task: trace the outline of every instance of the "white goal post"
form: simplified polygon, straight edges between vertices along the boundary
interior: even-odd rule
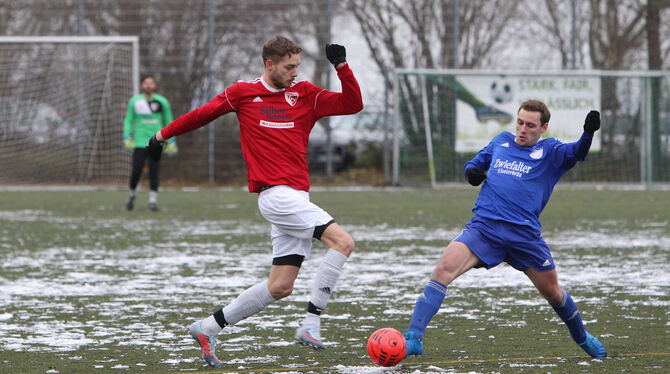
[[[0,36],[0,171],[0,184],[65,183],[120,183],[126,180],[129,172],[129,154],[122,147],[123,118],[128,101],[132,95],[139,93],[139,36]]]

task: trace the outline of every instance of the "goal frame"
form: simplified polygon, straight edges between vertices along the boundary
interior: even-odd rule
[[[615,77],[644,79],[644,97],[640,104],[644,111],[644,118],[648,120],[641,130],[640,165],[641,175],[639,183],[644,184],[652,183],[651,171],[653,166],[650,154],[651,134],[651,102],[646,98],[650,97],[651,88],[648,82],[648,78],[660,78],[670,82],[670,71],[662,70],[553,70],[532,72],[517,70],[489,70],[467,69],[423,69],[401,68],[394,71],[394,81],[395,91],[393,96],[394,104],[392,140],[392,184],[396,186],[400,185],[400,153],[401,123],[400,114],[398,108],[402,99],[399,88],[401,75],[414,75],[421,78],[421,94],[423,115],[427,118],[424,125],[426,135],[427,165],[431,188],[438,187],[435,178],[435,171],[432,141],[429,136],[431,129],[430,119],[425,100],[426,95],[425,77],[429,75],[451,75],[492,77],[499,76],[550,77]]]
[[[75,46],[82,46],[96,44],[100,45],[111,44],[125,45],[130,47],[130,74],[132,93],[136,94],[140,92],[140,59],[139,36],[129,35],[131,36],[46,36],[0,36],[0,45],[16,45],[20,44],[33,45],[52,45],[67,44]],[[85,161],[83,157],[84,151],[84,144],[80,142],[77,146],[77,173],[76,180],[80,182],[90,177],[90,164],[88,170],[85,170]],[[85,107],[84,101],[83,97],[79,96],[79,107]],[[81,70],[81,60],[76,64]]]
[[[21,43],[32,43],[36,44],[45,43],[81,43],[86,44],[115,43],[130,43],[132,46],[132,62],[133,92],[139,92],[139,80],[140,76],[139,69],[140,64],[139,55],[139,36],[0,36],[0,44]]]

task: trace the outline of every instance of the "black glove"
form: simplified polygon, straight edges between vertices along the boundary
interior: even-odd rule
[[[593,134],[598,130],[600,129],[600,114],[598,111],[592,110],[587,114],[585,121],[584,127],[584,131],[588,133]]]
[[[150,157],[156,161],[159,161],[161,157],[162,152],[164,143],[158,141],[155,135],[149,140],[149,141],[146,147],[146,149]]]
[[[477,186],[481,184],[486,178],[486,171],[482,169],[478,168],[468,168],[465,173],[467,179],[469,184],[473,186]]]
[[[326,56],[329,61],[335,66],[341,63],[346,61],[346,50],[344,46],[336,44],[327,44],[325,49],[326,51]]]

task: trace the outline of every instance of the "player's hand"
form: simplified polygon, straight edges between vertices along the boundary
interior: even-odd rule
[[[173,156],[177,154],[178,152],[178,148],[174,137],[168,141],[164,148],[165,152],[168,156]]]
[[[346,61],[346,50],[344,46],[336,44],[327,44],[325,48],[327,58],[335,67],[339,64]]]
[[[486,171],[482,169],[478,168],[468,168],[465,173],[468,183],[472,185],[473,186],[477,186],[481,184],[486,178]]]
[[[129,137],[130,136],[124,136],[123,141],[124,139],[124,147],[128,150],[132,150],[135,148],[134,143]]]
[[[600,125],[601,123],[600,118],[600,114],[598,111],[592,110],[587,114],[585,121],[584,127],[584,131],[588,133],[593,134],[598,130],[600,129]]]
[[[155,134],[149,141],[146,147],[146,149],[150,157],[154,159],[155,161],[159,161],[160,160],[164,142],[159,142],[156,137]]]

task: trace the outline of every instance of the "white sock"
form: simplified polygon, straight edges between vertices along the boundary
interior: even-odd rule
[[[219,334],[222,330],[222,329],[219,325],[212,314],[210,316],[202,320],[201,324],[201,328],[204,333],[210,336],[214,335],[215,336]]]
[[[242,320],[263,310],[266,306],[275,301],[274,297],[270,293],[268,286],[267,281],[263,281],[242,292],[231,304],[223,308],[223,313],[226,321],[229,325],[233,325]]]
[[[159,192],[153,190],[149,192],[149,203],[153,203],[153,204],[157,203],[157,193]]]
[[[130,198],[133,199],[136,197],[136,189],[130,189]]]
[[[304,325],[313,324],[320,324],[314,321],[320,321],[320,313],[326,306],[329,300],[330,296],[341,273],[342,268],[348,257],[333,249],[329,249],[322,261],[317,272],[312,289],[310,299],[311,304],[318,309],[318,314],[308,312],[304,321]]]

